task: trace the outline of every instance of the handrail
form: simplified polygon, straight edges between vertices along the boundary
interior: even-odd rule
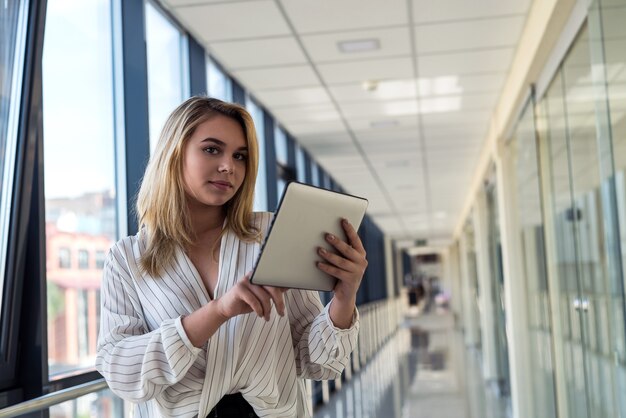
[[[50,407],[51,406],[108,388],[104,378],[103,378],[61,390],[8,407],[0,410],[0,418],[6,418],[15,417],[29,413],[39,411]]]

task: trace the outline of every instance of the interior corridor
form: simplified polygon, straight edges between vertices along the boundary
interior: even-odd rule
[[[510,404],[507,397],[498,398],[481,378],[479,357],[477,349],[464,347],[461,333],[455,329],[452,315],[448,312],[437,312],[407,319],[371,362],[348,382],[344,382],[342,390],[331,395],[329,403],[317,410],[315,418],[474,418],[510,418]]]

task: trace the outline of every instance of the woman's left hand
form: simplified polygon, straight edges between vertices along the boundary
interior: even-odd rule
[[[323,248],[318,248],[318,253],[324,260],[317,263],[318,268],[324,272],[338,279],[334,289],[335,299],[344,303],[354,304],[356,298],[356,294],[368,264],[366,257],[366,252],[360,239],[354,228],[347,220],[343,219],[341,223],[347,238],[347,242],[331,234],[326,234],[326,241],[336,249],[339,254],[334,254]]]

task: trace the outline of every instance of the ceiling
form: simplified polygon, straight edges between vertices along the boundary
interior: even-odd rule
[[[369,198],[368,213],[385,233],[395,238],[428,239],[430,244],[450,241],[461,214],[487,133],[489,122],[506,77],[529,10],[530,0],[228,0],[163,0],[164,5],[231,75],[247,88],[341,185],[347,192]],[[338,43],[346,41],[372,41],[379,48],[364,51],[342,52]]]

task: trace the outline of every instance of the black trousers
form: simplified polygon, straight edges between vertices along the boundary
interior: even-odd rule
[[[211,411],[207,416],[207,418],[258,418],[252,407],[243,397],[240,393],[235,393],[237,394],[225,395]]]

